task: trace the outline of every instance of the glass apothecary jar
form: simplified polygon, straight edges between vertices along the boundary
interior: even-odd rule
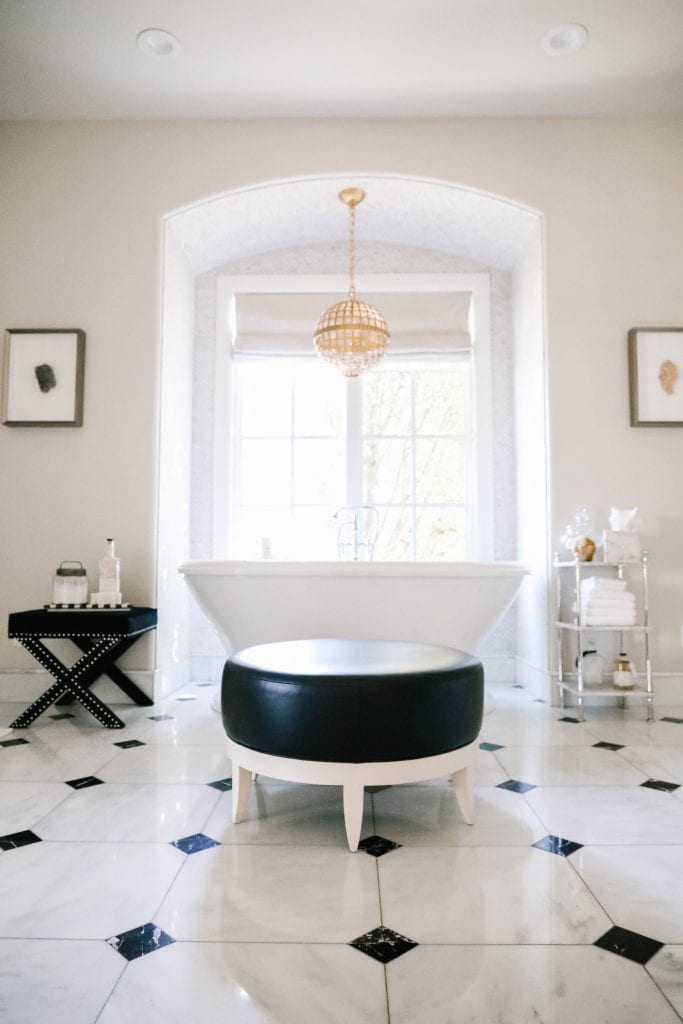
[[[52,603],[57,605],[88,604],[88,582],[86,570],[80,561],[63,561],[54,574],[52,586]]]

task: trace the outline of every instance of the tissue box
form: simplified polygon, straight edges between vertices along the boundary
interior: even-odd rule
[[[613,564],[624,562],[635,562],[640,560],[641,552],[640,535],[633,531],[623,531],[603,530],[603,543],[604,561]]]

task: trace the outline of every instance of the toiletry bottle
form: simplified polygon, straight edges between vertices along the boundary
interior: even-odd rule
[[[634,668],[632,663],[625,652],[621,652],[614,662],[613,682],[615,687],[622,690],[628,690],[633,689],[635,678]]]
[[[115,554],[115,541],[111,538],[107,538],[107,552],[99,563],[99,587],[98,592],[92,594],[91,599],[92,604],[99,606],[114,606],[122,604],[122,596],[120,590],[120,560]]]

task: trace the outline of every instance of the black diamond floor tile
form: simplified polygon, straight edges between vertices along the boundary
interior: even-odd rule
[[[128,962],[144,956],[176,941],[173,937],[164,932],[151,922],[107,939],[107,943],[120,953]]]
[[[220,791],[227,791],[232,790],[232,778],[225,778],[227,779],[218,780],[207,784],[211,787],[216,789]]]
[[[7,851],[15,849],[42,841],[40,837],[30,830],[26,830],[15,833],[0,836],[0,850]]]
[[[15,738],[17,739],[12,739],[0,741],[0,746],[5,747],[10,747],[20,745],[28,744],[30,742],[23,738]]]
[[[593,944],[598,947],[610,951],[640,964],[644,964],[662,948],[663,943],[653,939],[617,926],[614,926]]]
[[[174,716],[166,714],[161,714],[163,715],[148,716],[149,719],[155,721],[159,721],[174,720]]]
[[[534,697],[533,702],[543,703],[545,704],[546,703],[545,699],[541,698],[535,698]]]
[[[381,926],[349,942],[350,945],[382,963],[388,963],[417,946],[417,943],[387,928]]]
[[[666,722],[678,724],[683,724],[683,718],[668,716],[664,716],[659,720]]]
[[[129,740],[125,741],[117,742],[112,744],[123,749],[127,749],[136,747],[141,746],[146,744],[141,741],[137,740]]]
[[[558,721],[565,722],[573,724],[580,724],[579,719],[571,716],[564,716],[560,718],[559,717]]]
[[[534,789],[538,787],[534,785],[525,783],[517,780],[508,780],[508,781],[498,784],[497,788],[499,788],[521,794]]]
[[[516,683],[518,684],[513,684],[513,687],[511,688],[523,689],[525,688],[523,684],[522,684]]]
[[[481,750],[492,752],[500,749],[504,749],[503,745],[487,742],[483,742],[478,745]]]
[[[359,849],[363,850],[367,853],[377,858],[400,847],[402,845],[378,835],[374,835],[365,838],[359,842]]]
[[[63,712],[65,713],[60,713],[48,716],[51,720],[57,721],[71,719],[76,717],[73,713]]]
[[[600,749],[604,749],[612,751],[617,751],[623,749],[624,745],[617,744],[604,741],[600,741],[593,744],[593,747]]]
[[[94,776],[87,776],[76,779],[66,781],[66,784],[78,790],[87,788],[98,785],[104,784],[102,780]]]
[[[584,845],[564,838],[552,835],[549,835],[531,845],[543,851],[567,857],[578,850]]]
[[[194,684],[198,687],[204,688],[207,687],[212,687],[216,684],[209,682],[202,682],[204,683],[200,683]]]
[[[196,700],[198,699],[198,695],[183,695],[174,699],[178,702],[184,702]]]
[[[641,784],[641,787],[648,788],[665,792],[673,792],[680,788],[680,784],[669,782],[664,780],[652,779],[648,779],[647,781]]]
[[[189,854],[193,854],[221,844],[202,833],[198,833],[193,835],[181,838],[169,844],[179,849],[184,853]]]

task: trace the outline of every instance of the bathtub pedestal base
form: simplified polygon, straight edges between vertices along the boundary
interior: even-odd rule
[[[365,786],[379,786],[424,781],[450,775],[460,810],[466,823],[473,824],[473,774],[478,742],[474,741],[466,746],[437,756],[391,762],[371,762],[356,764],[308,761],[279,757],[241,746],[228,738],[228,748],[233,766],[233,808],[232,817],[233,823],[240,823],[245,817],[253,775],[262,775],[284,781],[322,785],[339,785],[343,787],[343,800],[346,835],[350,852],[357,851],[361,832]]]

